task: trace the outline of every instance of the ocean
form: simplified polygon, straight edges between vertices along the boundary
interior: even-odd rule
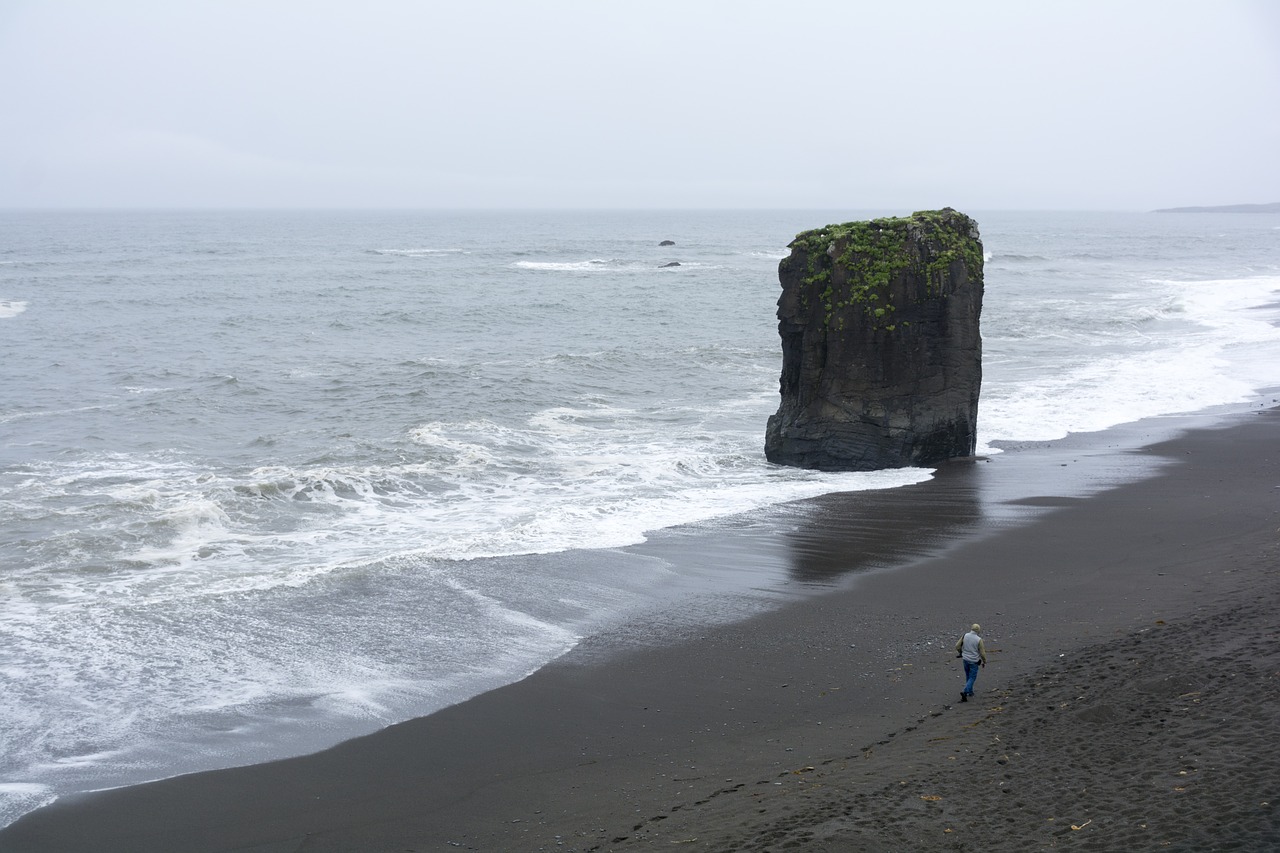
[[[697,589],[687,619],[732,619],[793,594],[797,579],[726,570],[702,577],[635,546],[670,531],[708,529],[762,512],[805,513],[804,497],[916,484],[932,477],[925,468],[836,475],[770,466],[762,457],[765,421],[778,407],[777,265],[796,232],[830,223],[909,211],[692,212],[0,212],[0,826],[61,795],[308,751],[445,706],[528,675],[593,634],[672,606],[672,589]],[[980,453],[1173,414],[1259,405],[1280,380],[1280,215],[964,211],[979,221],[986,253]]]

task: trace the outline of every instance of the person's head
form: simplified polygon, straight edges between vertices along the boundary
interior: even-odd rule
[[[971,627],[971,631],[975,633],[981,633],[981,625],[978,623],[973,623]]]

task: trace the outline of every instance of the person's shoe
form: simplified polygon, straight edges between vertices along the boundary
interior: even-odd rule
[[[968,700],[968,694],[964,692],[962,692],[960,700],[962,702],[967,702]]]

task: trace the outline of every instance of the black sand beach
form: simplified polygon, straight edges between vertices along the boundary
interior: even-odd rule
[[[780,533],[796,581],[831,580],[831,591],[740,622],[649,645],[602,636],[517,684],[315,755],[68,798],[0,830],[0,849],[7,852],[410,851],[807,850],[817,851],[1280,850],[1280,615],[1280,409],[1235,415],[1133,454],[1071,441],[947,468],[932,482],[888,492],[823,498],[805,527]],[[959,703],[960,671],[950,645],[973,620],[983,623],[990,657],[973,702]],[[1127,460],[1164,461],[1156,475],[1088,496],[1054,487],[1056,468],[1104,478]],[[684,560],[718,559],[744,545],[726,533],[681,539]],[[1008,482],[1034,487],[1011,504]],[[1016,512],[1039,513],[1015,524]]]

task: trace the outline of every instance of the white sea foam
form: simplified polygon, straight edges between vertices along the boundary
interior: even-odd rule
[[[1234,332],[1227,340],[1236,340],[1244,329],[1250,329],[1244,336],[1251,337],[1262,334],[1262,327],[1271,325],[1265,318],[1252,316],[1246,309],[1274,306],[1280,298],[1280,276],[1258,276],[1243,279],[1192,281],[1166,281],[1154,280],[1149,283],[1172,288],[1184,306],[1184,310],[1198,322],[1217,328],[1230,328]]]
[[[54,802],[58,797],[51,786],[36,783],[8,782],[0,784],[0,827],[6,826],[24,814]]]
[[[0,301],[0,319],[11,318],[17,316],[27,310],[28,302],[24,301]]]
[[[991,364],[979,411],[979,436],[984,445],[1000,440],[1051,440],[1076,432],[1091,432],[1142,419],[1247,402],[1259,388],[1277,380],[1275,365],[1257,362],[1252,353],[1257,345],[1280,346],[1280,331],[1272,312],[1257,310],[1273,306],[1280,294],[1280,277],[1259,277],[1244,279],[1196,281],[1146,281],[1141,291],[1112,294],[1104,303],[1093,300],[1078,310],[1064,304],[1062,315],[1078,314],[1080,319],[1061,323],[1044,337],[1059,336],[1070,348],[1054,372],[1041,369],[1004,378],[1015,365]],[[1168,328],[1147,326],[1152,323],[1175,324]]]
[[[684,268],[720,268],[718,265],[688,261],[677,261],[674,266],[670,266],[668,261],[644,261],[613,259],[592,259],[581,261],[516,261],[511,266],[516,269],[547,272],[631,273],[678,270]]]
[[[402,249],[389,248],[372,250],[375,254],[414,257],[437,255],[464,254],[466,250],[454,248],[412,248]]]
[[[82,607],[97,601],[127,600],[149,605],[306,586],[327,575],[389,559],[458,560],[560,552],[575,548],[616,547],[643,542],[648,531],[704,520],[827,492],[892,487],[928,478],[928,471],[912,470],[843,475],[774,468],[761,460],[756,434],[710,433],[694,424],[672,431],[667,414],[648,423],[645,414],[623,407],[554,407],[535,413],[523,428],[486,421],[427,423],[410,431],[410,438],[428,452],[424,461],[379,466],[263,467],[239,476],[212,474],[182,456],[109,454],[88,457],[68,471],[52,461],[34,466],[27,487],[15,492],[31,508],[68,494],[80,495],[74,533],[36,545],[30,576],[44,599]],[[64,573],[90,554],[108,570],[87,575]],[[112,535],[106,525],[116,516],[130,518],[122,535]],[[767,393],[739,402],[748,409],[768,406]],[[60,581],[50,584],[45,575],[51,570]]]
[[[1034,254],[1024,254],[1005,252],[996,253],[990,250],[984,250],[984,263],[988,264],[995,263],[1040,263],[1049,260],[1046,257]]]
[[[758,458],[757,436],[673,435],[659,423],[646,429],[635,411],[611,407],[574,408],[559,407],[535,413],[524,431],[484,423],[426,424],[412,432],[414,439],[453,456],[438,473],[450,479],[451,506],[441,508],[449,517],[453,537],[434,541],[422,554],[453,559],[553,552],[582,547],[617,547],[644,541],[646,531],[703,520],[830,491],[884,488],[927,479],[929,472],[916,470],[840,475],[771,468]],[[482,517],[475,517],[473,508],[484,506]]]
[[[587,261],[565,262],[519,261],[512,263],[513,268],[521,269],[545,271],[582,271],[605,272],[615,271],[621,267],[621,262],[614,260],[592,259]]]

